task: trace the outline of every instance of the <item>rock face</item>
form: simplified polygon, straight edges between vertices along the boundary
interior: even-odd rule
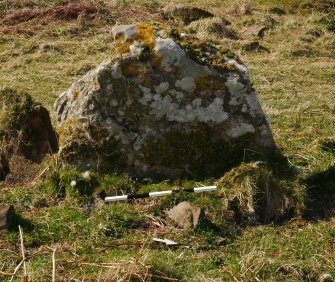
[[[10,170],[8,160],[2,151],[1,149],[0,151],[0,181],[2,181],[6,179],[6,177],[10,172]]]
[[[137,177],[173,178],[184,176],[220,175],[233,164],[242,160],[245,149],[254,149],[266,155],[278,154],[278,150],[258,100],[256,91],[252,87],[246,66],[237,57],[224,47],[207,42],[203,42],[160,25],[136,25],[115,26],[112,31],[117,47],[118,57],[101,64],[74,83],[67,91],[60,95],[55,105],[59,126],[60,158],[64,165],[74,165],[84,170],[92,168],[107,172],[116,169],[124,170]]]
[[[1,146],[7,157],[10,158],[14,154],[21,154],[27,159],[34,162],[40,162],[44,158],[46,154],[57,152],[58,148],[58,144],[56,135],[52,127],[48,110],[41,105],[33,101],[33,99],[27,94],[23,93],[19,93],[11,89],[0,90],[0,130]]]
[[[58,142],[54,131],[52,127],[50,118],[49,113],[47,109],[40,105],[36,105],[27,118],[25,128],[25,132],[22,143],[20,147],[23,154],[27,159],[34,162],[38,162],[42,161],[46,154],[51,153],[57,152],[58,148]]]
[[[180,203],[176,206],[167,212],[168,217],[171,219],[180,227],[187,229],[195,227],[202,223],[205,219],[205,215],[204,211],[200,208],[192,205],[188,202],[185,201]]]
[[[15,213],[15,211],[13,206],[8,206],[0,208],[0,230],[3,229],[7,229],[12,225],[12,221]]]

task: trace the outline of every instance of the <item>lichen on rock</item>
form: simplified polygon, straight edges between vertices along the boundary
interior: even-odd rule
[[[112,32],[118,52],[116,57],[99,65],[74,83],[67,91],[60,95],[55,105],[59,123],[60,155],[64,165],[74,165],[86,170],[88,166],[104,171],[116,169],[124,170],[137,177],[165,177],[173,178],[182,176],[219,175],[234,162],[240,162],[246,148],[266,154],[279,153],[255,92],[252,87],[247,69],[240,59],[229,50],[212,42],[202,42],[185,34],[158,24],[147,25],[141,24],[123,26],[114,26]]]

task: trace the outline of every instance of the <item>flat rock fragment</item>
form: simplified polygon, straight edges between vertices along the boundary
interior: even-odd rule
[[[6,206],[4,207],[0,207],[0,230],[3,229],[7,229],[11,227],[12,226],[12,222],[14,217],[15,211],[13,206]]]
[[[185,201],[180,203],[171,209],[167,212],[168,217],[174,221],[179,227],[186,229],[193,228],[197,226],[205,221],[205,215],[204,210],[198,207],[192,205],[188,202]]]

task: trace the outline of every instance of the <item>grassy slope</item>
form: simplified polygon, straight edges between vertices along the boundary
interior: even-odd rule
[[[197,230],[184,233],[168,224],[165,228],[156,228],[153,220],[147,216],[153,216],[164,224],[163,207],[168,207],[182,199],[172,198],[154,201],[144,201],[135,205],[118,204],[90,212],[87,206],[75,204],[70,200],[60,201],[53,199],[54,193],[42,186],[34,186],[26,188],[2,188],[0,203],[13,203],[29,221],[22,221],[28,253],[33,256],[28,263],[29,273],[32,281],[51,281],[51,248],[57,248],[57,278],[63,277],[64,281],[89,281],[89,279],[105,281],[147,279],[159,281],[166,277],[187,281],[316,281],[322,273],[331,273],[335,278],[335,254],[334,249],[335,219],[323,222],[309,222],[301,220],[294,220],[282,226],[259,226],[242,229],[229,227],[223,223],[219,236],[211,230]],[[235,49],[250,69],[252,80],[264,103],[264,107],[272,119],[272,128],[277,142],[292,163],[304,170],[304,177],[313,172],[323,171],[335,164],[334,153],[320,149],[320,140],[334,135],[335,123],[335,54],[335,35],[316,22],[322,16],[318,13],[311,15],[295,13],[276,18],[278,24],[267,33],[261,44],[270,49],[270,53],[248,53]],[[114,51],[108,32],[116,17],[109,23],[104,19],[77,21],[48,21],[23,25],[24,32],[0,34],[1,84],[21,90],[26,90],[50,109],[59,93],[69,87],[70,83],[94,65],[111,57]],[[262,9],[263,13],[252,16],[239,16],[232,13],[237,3],[228,0],[223,6],[221,1],[206,1],[196,0],[187,2],[226,16],[238,27],[249,22],[256,21],[267,15],[266,9],[272,5],[282,5],[288,12],[293,1],[254,1],[251,5]],[[11,272],[20,259],[17,232],[13,231],[0,238],[0,270]],[[220,219],[220,204],[215,193],[188,199],[204,207],[213,221]],[[153,236],[170,238],[181,243],[181,247],[175,250],[153,246],[151,240]],[[83,262],[113,262],[112,268],[103,268],[98,265],[84,265]],[[135,14],[129,11],[118,22],[136,22]],[[170,188],[169,183],[156,186],[141,187],[142,191]],[[156,7],[158,2],[136,1],[138,7]],[[310,38],[309,31],[319,29],[324,33],[318,38]],[[134,246],[114,246],[116,240],[120,242],[141,242]],[[129,9],[130,1],[118,1],[119,8]],[[108,185],[120,186],[119,182],[113,178]],[[181,183],[181,186],[193,186],[199,183]],[[226,238],[223,245],[218,242],[220,237]],[[236,44],[226,41],[222,44]],[[133,184],[125,183],[124,188]],[[51,1],[43,4],[56,4]],[[0,275],[0,280],[7,281]]]

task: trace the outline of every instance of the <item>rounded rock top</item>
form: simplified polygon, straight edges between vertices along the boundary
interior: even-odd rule
[[[137,177],[150,177],[173,178],[187,175],[220,174],[235,162],[241,161],[246,149],[256,150],[263,154],[272,153],[277,150],[272,134],[260,105],[256,91],[252,87],[247,68],[238,57],[223,46],[209,41],[204,42],[162,24],[143,24],[114,26],[112,30],[116,51],[115,58],[101,64],[74,83],[56,102],[56,110],[58,119],[61,150],[60,156],[64,163],[78,166],[84,170],[88,168],[106,171],[117,170],[126,171]]]

